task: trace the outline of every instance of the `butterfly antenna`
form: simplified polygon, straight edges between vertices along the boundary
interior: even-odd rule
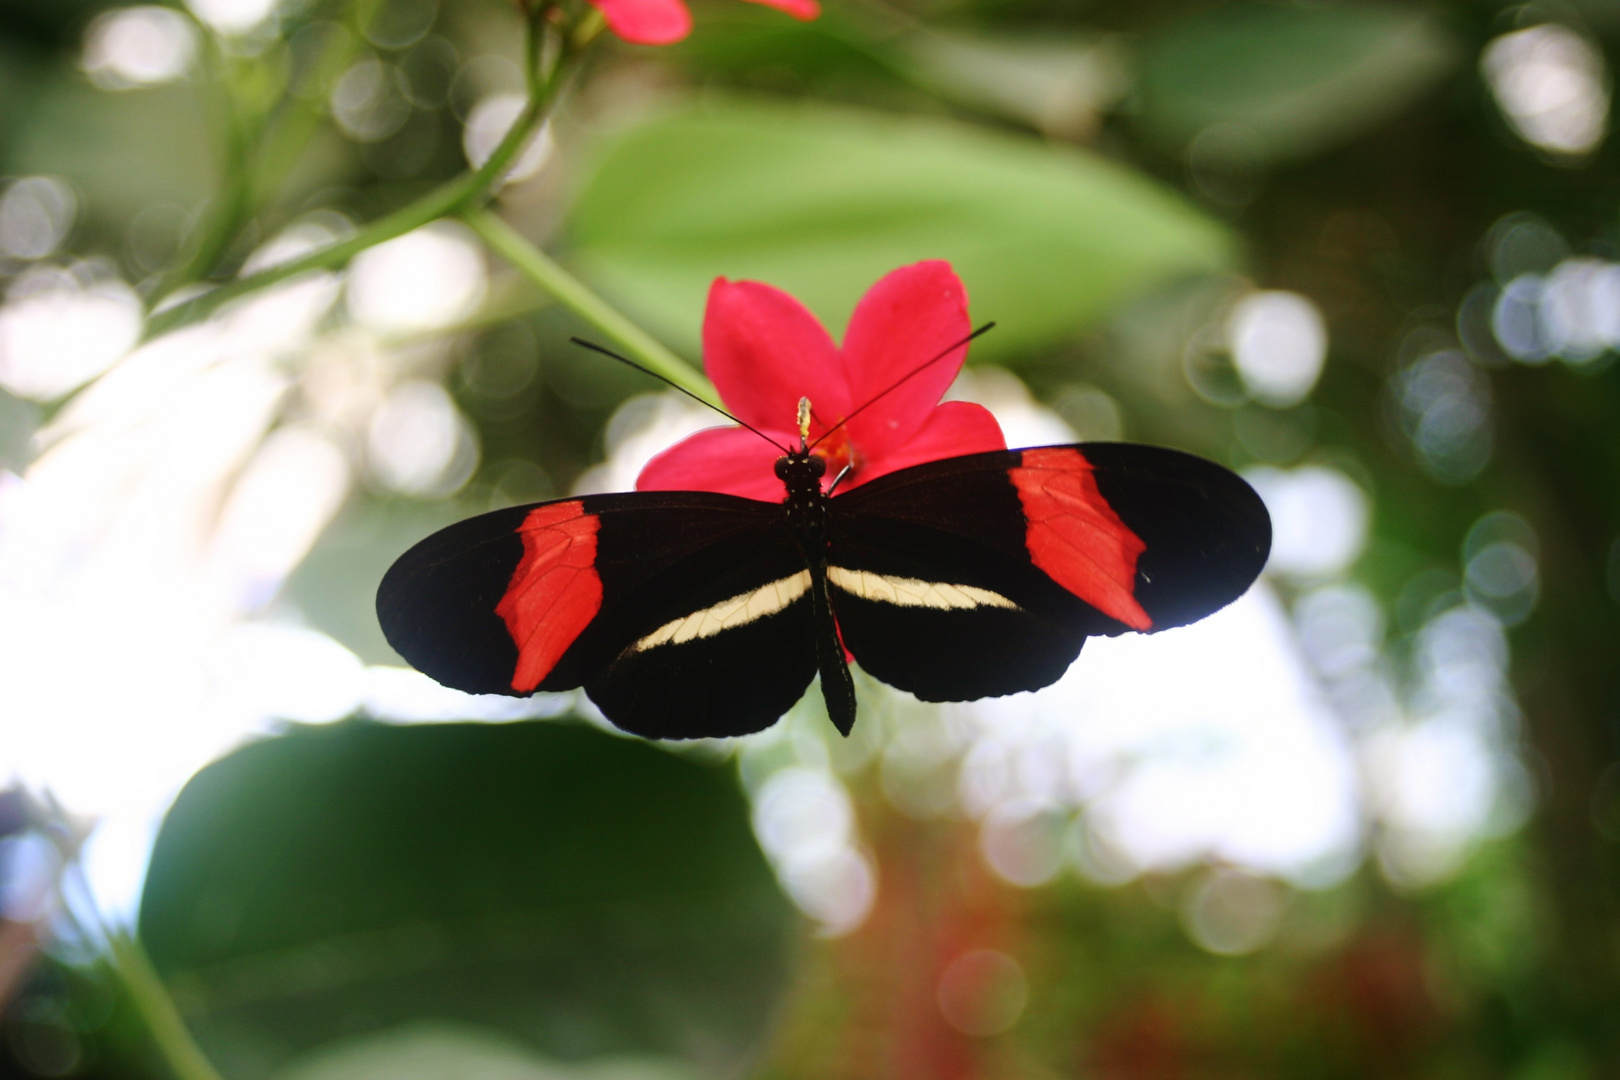
[[[908,373],[845,416],[809,445],[809,449],[813,449],[832,434],[866,409],[951,353],[992,329],[996,324],[992,322],[987,322]]]
[[[614,359],[632,368],[659,380],[695,401],[713,410],[733,422],[757,435],[774,446],[784,454],[791,454],[790,450],[756,428],[680,385],[667,377],[649,369],[624,356],[592,342],[576,337],[569,338],[574,344]]]

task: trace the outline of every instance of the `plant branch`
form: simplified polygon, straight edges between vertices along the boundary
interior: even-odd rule
[[[220,1075],[195,1042],[166,987],[154,969],[143,947],[132,936],[121,930],[113,930],[107,937],[113,969],[123,984],[158,1048],[178,1080],[222,1080]]]
[[[510,168],[546,116],[560,89],[573,69],[576,54],[565,33],[557,57],[536,81],[524,110],[491,155],[477,170],[465,173],[397,211],[367,224],[348,239],[217,287],[153,314],[147,321],[144,338],[148,340],[204,319],[228,302],[308,272],[340,268],[360,252],[442,218],[470,208],[486,197]],[[540,20],[531,23],[531,34],[544,32]]]
[[[232,58],[208,28],[193,17],[193,22],[210,46],[208,51],[221,94],[221,126],[225,135],[221,190],[204,210],[185,258],[165,273],[151,296],[158,303],[175,290],[207,276],[240,237],[243,229],[277,188],[315,130],[321,114],[315,103],[295,95],[283,74],[282,101],[276,107],[266,107],[262,85],[256,87],[253,76],[272,78],[262,62]],[[353,0],[350,13],[354,31],[334,41],[316,64],[316,74],[307,80],[319,88],[320,96],[356,56],[364,40],[364,31],[375,16],[380,0]]]
[[[523,276],[623,347],[639,364],[718,408],[718,395],[707,379],[591,290],[493,212],[481,208],[463,212],[462,217],[489,246]]]

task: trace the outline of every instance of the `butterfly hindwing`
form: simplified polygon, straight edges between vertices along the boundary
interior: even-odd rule
[[[959,524],[973,526],[971,535],[944,525],[884,516],[881,511],[840,513],[842,498],[834,499],[829,577],[832,604],[845,645],[868,674],[926,700],[968,700],[1037,688],[1058,679],[1077,655],[1088,630],[1097,623],[1096,614],[1019,556],[983,539],[1006,524],[975,498]],[[984,486],[992,487],[996,478],[992,472]]]
[[[622,729],[651,738],[696,738],[746,734],[771,725],[801,697],[816,671],[808,574],[803,558],[781,521],[780,505],[737,500],[761,509],[753,524],[669,561],[618,594],[623,600],[617,608],[604,607],[599,633],[582,654],[585,692]],[[655,531],[644,540],[651,549],[671,544],[659,520],[637,521]]]

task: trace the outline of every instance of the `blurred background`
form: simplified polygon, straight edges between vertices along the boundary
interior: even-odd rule
[[[932,707],[860,678],[861,723],[840,740],[814,692],[777,727],[743,740],[664,746],[614,736],[580,695],[470,699],[408,671],[380,637],[371,603],[380,574],[410,543],[460,516],[578,492],[628,489],[648,456],[714,417],[566,341],[593,328],[448,221],[251,295],[171,334],[142,335],[148,305],[333,244],[486,159],[523,106],[523,14],[511,0],[189,0],[182,6],[0,0],[0,780],[0,1073],[19,1076],[209,1077],[172,1052],[177,1019],[227,1080],[825,1078],[1485,1077],[1581,1080],[1620,1071],[1620,413],[1620,190],[1608,127],[1620,7],[1608,1],[831,0],[813,23],[731,0],[699,0],[691,37],[662,50],[600,40],[493,204],[506,221],[694,365],[704,294],[714,276],[764,280],[800,296],[837,335],[863,290],[898,264],[946,257],[966,282],[975,321],[996,320],[951,394],[991,406],[1014,445],[1126,438],[1186,448],[1239,468],[1266,497],[1277,535],[1267,574],[1243,600],[1201,624],[1148,639],[1093,641],[1064,680],[1039,694]],[[135,935],[178,1010],[156,1015],[126,947]]]

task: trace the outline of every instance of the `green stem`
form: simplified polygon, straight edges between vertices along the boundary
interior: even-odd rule
[[[219,162],[220,189],[202,209],[181,260],[164,274],[151,294],[154,301],[161,299],[183,284],[198,279],[210,269],[239,227],[240,215],[245,207],[249,168],[247,146],[252,141],[247,132],[232,61],[217,38],[204,23],[192,16],[192,26],[205,43],[206,79],[221,90],[210,98],[216,114],[215,124],[222,134],[225,147]]]
[[[482,200],[511,167],[547,114],[560,86],[572,72],[574,53],[564,35],[562,52],[537,84],[523,112],[488,159],[478,170],[462,175],[395,212],[370,223],[344,241],[225,284],[156,313],[147,320],[144,337],[147,341],[205,318],[226,303],[307,272],[339,268],[360,252],[441,218],[466,210]]]
[[[597,295],[499,217],[487,209],[476,209],[463,212],[462,217],[489,247],[509,263],[523,276],[619,344],[635,360],[651,371],[711,403],[717,404],[719,399],[712,385],[702,375]]]
[[[114,931],[108,935],[112,965],[167,1063],[178,1080],[222,1080],[220,1075],[194,1041],[169,993],[141,945],[132,937],[121,931]]]
[[[194,24],[208,42],[214,83],[221,88],[221,125],[227,144],[222,164],[222,189],[203,213],[189,255],[165,274],[150,296],[157,303],[179,288],[206,277],[240,237],[242,230],[276,189],[315,130],[321,114],[315,103],[285,93],[279,106],[267,109],[250,91],[251,83],[240,74],[254,62],[230,58],[207,27],[193,18]],[[329,49],[314,80],[323,90],[353,60],[364,40],[364,31],[374,16],[379,0],[355,0],[351,14],[355,31]]]
[[[328,47],[306,76],[301,95],[285,92],[292,87],[285,87],[281,102],[267,116],[256,145],[250,192],[250,212],[257,212],[278,191],[324,118],[323,105],[333,87],[360,53],[365,43],[365,32],[376,16],[381,0],[355,0],[349,11],[352,34],[332,34]]]

